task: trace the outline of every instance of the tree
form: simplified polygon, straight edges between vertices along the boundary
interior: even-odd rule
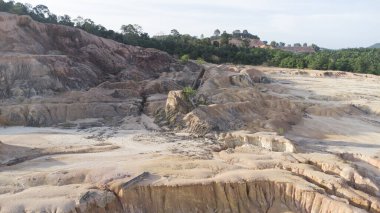
[[[31,4],[27,3],[24,4],[24,5],[27,9],[27,13],[29,13],[29,14],[33,12],[33,6]]]
[[[226,34],[225,30],[221,36],[220,46],[221,44],[221,46],[225,46],[229,45],[229,41],[231,36],[227,33]]]
[[[175,29],[172,29],[171,31],[171,35],[176,36],[174,37],[179,37],[180,35],[179,31]]]
[[[255,65],[266,64],[272,66],[277,66],[293,68],[311,68],[324,70],[326,69],[368,73],[380,75],[380,50],[372,49],[356,49],[328,50],[322,49],[314,44],[310,46],[317,52],[313,53],[294,53],[276,49],[256,48],[249,48],[250,39],[258,39],[257,35],[252,35],[246,29],[241,33],[235,30],[235,34],[243,38],[241,47],[229,45],[229,41],[232,35],[224,31],[220,38],[220,30],[215,30],[214,34],[219,37],[203,39],[188,35],[170,36],[161,36],[150,38],[148,34],[144,32],[139,25],[123,25],[121,33],[109,30],[91,20],[80,17],[74,20],[66,15],[58,17],[50,12],[46,6],[40,5],[33,7],[31,5],[0,0],[0,11],[23,15],[28,15],[33,19],[40,22],[49,23],[55,23],[77,27],[95,35],[114,40],[121,43],[140,46],[148,48],[155,48],[167,52],[172,55],[183,56],[182,61],[186,61],[191,59],[202,58],[207,62],[220,63],[235,63]],[[9,78],[5,78],[1,76],[1,66],[0,68],[0,82],[0,86],[6,94],[0,92],[0,96],[9,94],[10,90],[5,87],[9,82]],[[282,42],[278,44],[272,41],[271,45],[275,47],[282,47],[286,44]],[[296,43],[296,47],[306,46],[307,44]],[[204,62],[199,59],[199,64]],[[176,32],[171,34],[179,35]],[[264,44],[269,44],[265,40]]]
[[[130,24],[126,25],[122,25],[121,30],[123,34],[127,35],[131,35],[140,36],[143,32],[142,27],[136,24],[132,25],[133,24]]]
[[[47,6],[43,5],[38,5],[33,8],[33,13],[38,17],[35,17],[41,20],[49,18],[49,17],[51,14]]]
[[[248,38],[250,34],[248,31],[249,30],[243,30],[242,35],[243,38]]]
[[[90,19],[85,19],[83,22],[82,26],[80,27],[83,29],[88,32],[90,32],[94,34],[98,33],[97,32],[95,28],[96,28],[95,23],[95,22]]]
[[[59,16],[58,19],[58,23],[64,25],[70,26],[74,26],[74,23],[71,21],[71,17],[67,15],[62,15],[64,16]]]
[[[308,47],[308,45],[309,44],[305,43],[304,42],[303,47]]]
[[[221,33],[219,29],[216,29],[214,32],[214,36],[219,37]]]
[[[47,20],[48,20],[48,23],[55,23],[56,25],[57,21],[57,16],[55,14],[51,14]]]
[[[213,41],[212,45],[215,47],[219,47],[220,45],[221,44],[217,41]]]
[[[12,8],[14,6],[14,2],[12,1],[5,2],[2,0],[0,0],[0,11],[9,12]]]
[[[272,41],[270,44],[270,46],[272,46],[274,48],[278,47],[279,45],[276,41]]]
[[[84,22],[85,19],[83,17],[79,16],[78,17],[74,19],[75,27],[80,27],[84,24],[85,20]]]
[[[235,37],[241,37],[241,31],[239,30],[234,30],[232,34],[234,38]]]
[[[21,15],[28,13],[28,8],[24,5],[21,3],[18,3],[14,4],[14,5],[11,11],[10,12]]]
[[[314,44],[311,45],[315,52],[316,50],[316,52],[320,51],[320,47]]]

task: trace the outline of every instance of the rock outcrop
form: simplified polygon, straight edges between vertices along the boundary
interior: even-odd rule
[[[334,209],[334,212],[365,212],[364,210],[353,207],[345,203],[330,197],[323,193],[323,189],[309,187],[302,178],[291,177],[287,172],[272,170],[261,171],[259,175],[253,172],[249,176],[256,177],[249,180],[241,180],[233,182],[216,182],[197,184],[179,185],[159,186],[139,184],[121,189],[115,193],[119,196],[125,212],[187,212],[190,210],[194,212],[276,212],[328,212]],[[293,182],[283,181],[290,176]],[[281,174],[281,178],[275,177]]]
[[[247,131],[237,131],[235,132],[222,133],[219,138],[219,140],[223,141],[225,146],[229,148],[233,148],[247,144],[251,144],[271,151],[278,152],[297,152],[294,144],[283,136],[279,136],[279,135],[273,132],[258,132],[253,134]]]
[[[168,120],[169,124],[173,125],[182,126],[182,121],[184,116],[191,111],[193,107],[191,103],[186,96],[183,91],[179,90],[181,91],[173,91],[169,92],[165,108],[166,119]]]
[[[185,123],[184,128],[189,132],[196,135],[205,135],[211,132],[224,132],[234,130],[245,130],[254,132],[265,131],[283,133],[302,118],[304,109],[303,104],[279,97],[267,94],[253,83],[265,84],[270,82],[267,77],[260,72],[251,69],[231,70],[229,66],[222,65],[220,66],[211,66],[207,67],[196,96],[195,100],[198,100],[197,107],[181,117],[183,119],[177,119],[178,123]],[[187,101],[182,98],[182,101],[178,101],[168,100],[167,111],[172,111],[171,108],[178,103],[184,103]],[[181,104],[177,104],[176,108],[180,108]]]

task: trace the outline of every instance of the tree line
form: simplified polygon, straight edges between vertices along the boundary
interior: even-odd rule
[[[228,42],[233,38],[242,39],[243,43],[249,39],[259,39],[259,37],[250,33],[246,30],[235,30],[230,34],[225,31],[222,34],[219,29],[214,31],[214,35],[208,38],[202,36],[199,38],[186,34],[182,34],[177,30],[173,29],[169,35],[155,36],[151,37],[148,33],[144,32],[141,26],[131,24],[123,25],[119,32],[108,29],[101,25],[97,24],[90,19],[79,17],[72,19],[69,15],[58,16],[51,13],[47,6],[41,5],[33,6],[29,4],[24,4],[12,1],[7,2],[0,0],[0,11],[12,13],[20,15],[28,15],[35,20],[40,22],[47,23],[64,25],[78,28],[95,35],[125,44],[159,49],[179,58],[186,56],[185,58],[196,59],[213,63],[228,63],[252,65],[264,65],[288,68],[297,68],[302,69],[306,68],[322,70],[338,70],[363,73],[368,73],[380,75],[380,49],[367,49],[361,48],[337,50],[321,50],[315,45],[316,53],[301,54],[297,54],[277,49],[255,48],[251,48],[246,45],[238,47]]]

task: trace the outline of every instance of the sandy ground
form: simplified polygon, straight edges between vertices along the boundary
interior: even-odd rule
[[[282,88],[278,91],[275,89],[271,92],[276,95],[285,96],[288,98],[301,101],[307,104],[316,104],[310,115],[308,115],[287,134],[287,137],[293,139],[302,148],[309,148],[314,151],[319,150],[340,153],[348,152],[380,157],[380,97],[379,93],[380,89],[379,77],[370,75],[359,75],[350,73],[346,73],[337,77],[321,77],[322,71],[311,71],[306,75],[299,75],[297,70],[288,70],[284,73],[279,68],[270,70],[278,71],[270,76],[277,81],[270,87],[276,87],[276,84]],[[339,72],[333,72],[332,73],[339,74]],[[262,68],[266,70],[269,68]]]
[[[374,203],[378,202],[380,181],[380,117],[376,113],[380,113],[380,87],[379,78],[368,76],[321,77],[321,72],[310,71],[308,75],[299,75],[297,70],[288,70],[258,67],[273,79],[274,83],[264,86],[271,94],[318,105],[312,113],[305,115],[304,119],[284,135],[297,146],[297,153],[272,152],[262,148],[248,144],[225,150],[217,139],[193,138],[185,134],[177,134],[148,131],[144,128],[157,129],[150,118],[144,116],[140,119],[127,118],[123,127],[101,127],[82,130],[70,129],[14,127],[0,128],[0,212],[46,211],[69,212],[78,204],[80,197],[90,189],[102,189],[111,181],[128,179],[147,171],[152,174],[145,182],[154,185],[167,185],[201,183],[212,181],[236,181],[258,177],[265,179],[271,178],[280,181],[297,183],[315,190],[330,182],[338,185],[345,181],[354,184],[346,186],[353,192],[360,190],[364,197]],[[345,202],[351,202],[350,194],[338,197]],[[346,110],[349,105],[354,105],[359,112]],[[368,110],[368,114],[362,113],[364,109]]]

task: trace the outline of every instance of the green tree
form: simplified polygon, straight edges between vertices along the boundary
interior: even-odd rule
[[[314,53],[300,53],[296,54],[276,49],[249,48],[248,43],[249,39],[258,39],[258,36],[250,34],[246,29],[239,36],[243,38],[241,47],[237,47],[233,45],[229,45],[229,41],[232,35],[224,31],[220,39],[220,42],[213,37],[209,38],[198,38],[188,35],[182,35],[175,33],[173,35],[150,37],[148,33],[143,32],[142,28],[138,25],[123,25],[120,33],[107,29],[91,20],[80,17],[73,20],[67,15],[57,17],[56,15],[51,13],[47,7],[43,5],[37,5],[35,8],[28,4],[16,3],[12,1],[7,2],[0,0],[0,11],[24,15],[28,15],[33,19],[40,22],[73,26],[84,30],[95,35],[110,39],[126,44],[158,49],[169,53],[169,54],[182,56],[183,61],[187,61],[191,58],[201,58],[208,62],[217,63],[237,63],[242,64],[279,66],[293,68],[310,68],[323,70],[327,69],[376,74],[380,76],[380,49],[366,49],[362,48],[356,49],[328,50],[322,49],[314,44],[312,46],[316,52]],[[272,42],[272,47],[285,46],[284,43],[277,44]],[[220,35],[220,30],[215,30],[214,35],[217,39]],[[298,42],[295,46],[303,47]],[[235,31],[235,36],[239,33]]]
[[[278,47],[279,45],[276,41],[272,41],[270,44],[270,46],[272,46],[274,48]]]
[[[216,29],[214,32],[214,36],[217,37],[219,37],[221,33],[219,29]]]
[[[59,16],[58,19],[58,23],[64,25],[70,26],[74,26],[74,23],[71,21],[71,17],[67,15],[62,15],[64,16]]]
[[[320,47],[314,44],[312,44],[312,48],[317,52],[320,51]]]
[[[121,27],[121,30],[123,34],[133,35],[140,36],[143,32],[142,27],[136,24],[130,24],[126,25],[122,25]]]
[[[179,31],[175,29],[172,29],[171,31],[171,35],[176,36],[174,37],[179,37],[180,35]]]
[[[243,38],[248,38],[250,34],[248,31],[249,30],[243,30],[242,35]]]
[[[213,43],[212,43],[214,47],[219,47],[220,45],[221,44],[217,41],[213,41]]]
[[[225,46],[229,45],[229,41],[231,37],[232,36],[225,32],[221,35],[221,39],[220,44],[221,46]]]
[[[234,30],[232,34],[232,37],[236,38],[240,38],[241,36],[241,31],[239,30]]]
[[[34,17],[32,17],[38,21],[48,20],[49,19],[51,15],[50,11],[47,6],[43,5],[38,5],[34,7],[33,10]]]
[[[15,3],[17,4],[14,4],[10,12],[13,13],[20,15],[23,15],[28,13],[28,8],[24,5],[20,3]]]

